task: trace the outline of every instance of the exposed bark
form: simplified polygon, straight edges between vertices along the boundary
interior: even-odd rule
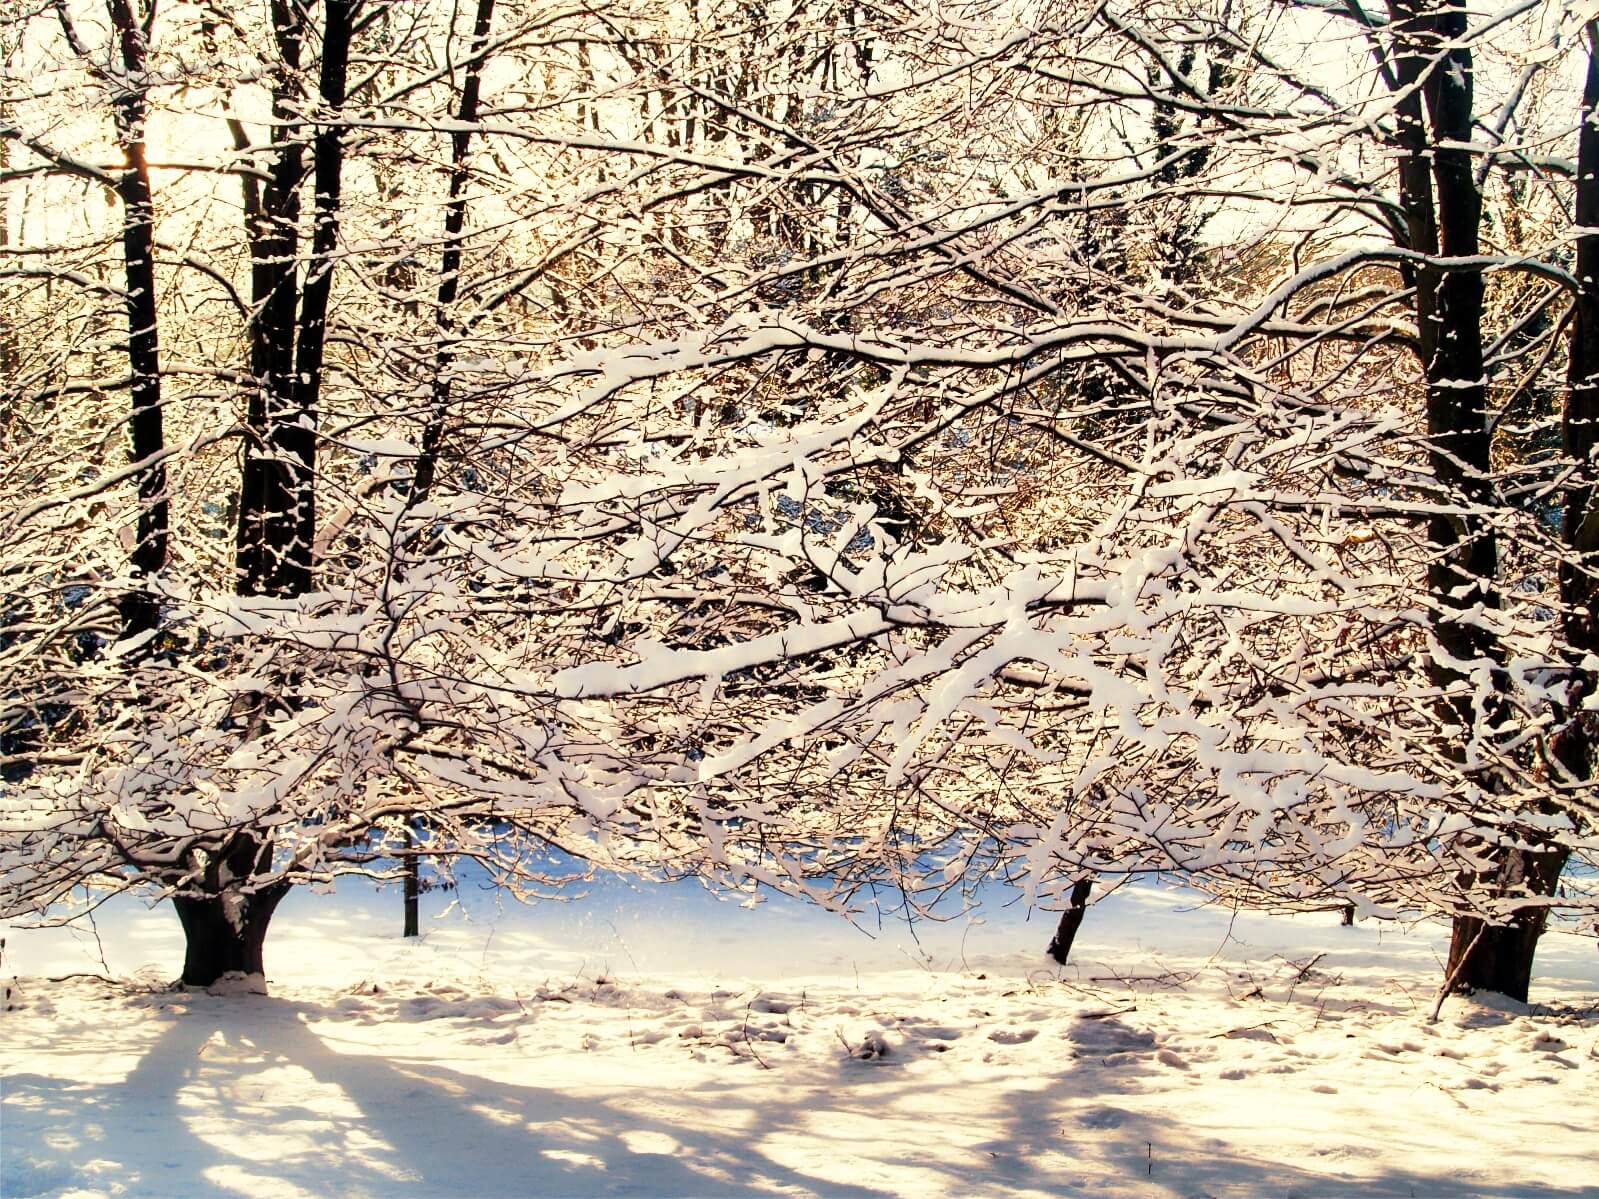
[[[1592,231],[1599,225],[1599,64],[1599,30],[1591,23],[1587,30],[1589,52],[1582,107],[1576,178],[1577,278],[1568,367],[1569,388],[1562,416],[1564,451],[1575,467],[1566,491],[1561,528],[1569,553],[1560,573],[1564,636],[1574,656],[1599,651],[1599,514],[1595,513],[1596,448],[1599,444],[1599,235]],[[1540,906],[1520,911],[1508,924],[1493,927],[1465,917],[1454,921],[1448,965],[1456,990],[1492,990],[1526,1001],[1536,948],[1547,921],[1547,909]],[[1598,720],[1580,709],[1596,683],[1591,671],[1574,670],[1566,702],[1568,721],[1551,739],[1551,773],[1566,787],[1592,784]],[[1506,850],[1490,883],[1502,894],[1548,897],[1555,894],[1570,851],[1555,847]],[[1535,830],[1523,829],[1517,832],[1534,847],[1539,842]]]
[[[1046,951],[1058,964],[1066,964],[1075,938],[1085,916],[1087,903],[1092,887],[1092,879],[1082,879],[1074,885],[1068,909],[1063,913],[1056,932]]]
[[[1574,468],[1566,489],[1561,532],[1569,553],[1560,570],[1563,633],[1574,658],[1599,651],[1599,486],[1599,284],[1599,122],[1599,22],[1587,25],[1588,59],[1581,107],[1574,216],[1577,229],[1576,281],[1568,367],[1568,390],[1562,414],[1563,449]],[[1521,914],[1508,926],[1483,928],[1481,941],[1466,955],[1476,921],[1456,920],[1449,962],[1464,962],[1460,987],[1497,990],[1525,1002],[1536,945],[1548,915],[1542,907]],[[1565,704],[1566,724],[1551,737],[1551,771],[1556,781],[1571,788],[1592,785],[1599,716],[1582,710],[1595,685],[1594,671],[1574,669]],[[1535,896],[1554,896],[1570,851],[1562,848],[1543,851],[1510,850],[1501,869],[1504,884]],[[1535,833],[1524,834],[1536,844]]]
[[[1567,400],[1561,416],[1564,455],[1576,468],[1568,485],[1562,517],[1563,540],[1571,552],[1560,573],[1566,639],[1574,650],[1599,652],[1599,21],[1588,25],[1589,52],[1581,112],[1574,217],[1578,229],[1575,276],[1579,284],[1572,318]],[[1581,725],[1582,745],[1564,745],[1567,768],[1578,771],[1578,778],[1588,779],[1591,765],[1584,750],[1591,754],[1594,730]],[[1594,679],[1586,676],[1580,680],[1583,695],[1592,694]]]
[[[148,111],[148,37],[155,13],[155,0],[139,0],[137,12],[132,0],[105,0],[113,39],[112,53],[118,66],[115,86],[108,88],[117,138],[124,157],[123,169],[116,175],[115,189],[123,207],[122,233],[128,338],[126,345],[130,377],[130,453],[133,463],[149,463],[137,476],[139,504],[131,563],[136,582],[162,571],[168,560],[170,524],[166,469],[161,457],[164,445],[155,267],[155,212],[144,136]],[[136,586],[122,597],[119,606],[124,637],[156,628],[160,607],[151,593]],[[64,33],[75,54],[92,61],[90,50],[80,39],[64,2],[55,6]]]
[[[404,869],[403,887],[404,891],[404,919],[402,936],[407,938],[419,936],[420,859],[416,853],[409,853],[404,859],[403,865]],[[407,847],[414,847],[416,843],[415,833],[407,826]]]
[[[1467,148],[1472,138],[1473,85],[1472,56],[1464,40],[1467,18],[1463,0],[1403,0],[1392,5],[1399,39],[1394,68],[1401,94],[1396,107],[1402,156],[1400,165],[1401,203],[1406,215],[1410,249],[1423,254],[1465,258],[1478,254],[1481,197]],[[1445,270],[1425,263],[1413,270],[1420,351],[1424,369],[1431,467],[1442,488],[1468,506],[1486,508],[1491,498],[1490,434],[1482,351],[1483,282],[1480,270]],[[1442,513],[1430,519],[1428,533],[1434,552],[1428,575],[1429,589],[1441,612],[1434,632],[1448,657],[1475,661],[1493,654],[1492,636],[1472,621],[1456,616],[1480,607],[1497,607],[1498,546],[1491,522],[1484,517]],[[1479,718],[1464,687],[1450,714],[1462,729],[1472,728]],[[1442,687],[1460,683],[1464,676],[1452,664],[1434,659],[1434,678]]]
[[[172,899],[187,939],[182,981],[189,986],[210,986],[227,973],[264,976],[263,949],[266,933],[275,909],[290,888],[283,881],[252,889],[245,881],[260,874],[270,867],[272,848],[270,842],[260,842],[248,833],[240,833],[215,857],[192,883],[190,893]]]
[[[275,908],[289,888],[284,886],[255,892],[242,901],[244,905],[237,926],[228,917],[223,896],[175,897],[173,901],[186,936],[185,960],[182,981],[189,986],[211,986],[226,974],[259,975],[265,977],[263,952],[266,933]]]
[[[256,383],[246,412],[247,443],[242,477],[237,546],[238,590],[243,594],[299,595],[311,589],[314,569],[316,429],[326,341],[326,323],[337,245],[344,139],[335,116],[345,103],[354,0],[329,0],[323,25],[317,107],[325,114],[312,141],[313,218],[311,255],[302,288],[297,267],[300,190],[304,182],[304,110],[300,73],[305,31],[302,7],[274,0],[271,16],[281,64],[272,85],[276,156],[264,187],[245,180],[246,225],[252,261],[252,297],[256,314],[251,326],[251,369]]]
[[[286,419],[274,431],[279,449],[291,459],[295,476],[291,511],[277,514],[286,543],[280,582],[285,594],[299,594],[312,588],[316,523],[315,482],[317,429],[327,332],[327,320],[338,238],[345,136],[336,119],[346,102],[349,54],[356,0],[326,0],[319,87],[321,118],[314,141],[312,243],[297,324],[292,396]]]
[[[304,145],[294,134],[303,108],[300,74],[304,28],[301,10],[287,0],[272,0],[271,15],[279,61],[272,77],[271,124],[278,142],[263,186],[247,174],[243,181],[246,230],[251,259],[253,320],[250,329],[250,362],[254,385],[247,404],[237,539],[238,590],[245,595],[293,593],[297,573],[280,563],[292,529],[296,484],[291,459],[277,454],[279,432],[286,418],[286,401],[293,395],[292,379],[300,198]]]
[[[1446,965],[1447,977],[1454,979],[1451,989],[1457,992],[1484,990],[1496,991],[1521,1001],[1527,1001],[1536,947],[1547,922],[1547,908],[1522,909],[1508,925],[1487,925],[1475,918],[1457,917],[1453,922],[1450,949]],[[1492,883],[1502,893],[1524,890],[1531,895],[1553,895],[1568,855],[1564,848],[1541,853],[1518,850],[1508,851]]]
[[[496,0],[478,0],[470,53],[463,82],[452,145],[449,197],[446,205],[444,250],[441,259],[436,314],[438,342],[434,365],[429,414],[423,433],[411,494],[414,503],[426,498],[434,482],[440,450],[445,433],[452,390],[450,372],[454,362],[459,323],[453,313],[459,290],[466,208],[465,191],[469,176],[468,165],[472,124],[478,120],[482,73]]]
[[[1473,70],[1464,0],[1395,0],[1397,112],[1401,148],[1400,180],[1411,250],[1463,260],[1478,255],[1482,201],[1468,146],[1473,136]],[[1426,381],[1430,465],[1443,490],[1463,507],[1487,512],[1493,505],[1491,437],[1482,346],[1484,286],[1480,269],[1440,269],[1428,262],[1413,270],[1420,349]],[[1506,708],[1500,690],[1468,687],[1460,662],[1497,662],[1499,651],[1490,632],[1469,616],[1476,609],[1498,607],[1498,543],[1489,518],[1460,512],[1435,515],[1428,524],[1433,553],[1428,573],[1429,591],[1439,613],[1433,630],[1442,652],[1431,663],[1434,682],[1455,692],[1444,711],[1459,738],[1503,720]],[[1501,926],[1464,916],[1455,918],[1446,975],[1455,990],[1491,989],[1525,1000],[1536,946],[1546,921],[1546,909],[1534,906]],[[1538,850],[1535,831],[1517,830],[1534,848],[1497,850],[1493,868],[1462,879],[1464,888],[1500,897],[1553,895],[1568,854],[1563,849]]]
[[[124,206],[123,233],[129,331],[128,351],[131,379],[131,452],[134,462],[149,462],[164,450],[154,252],[154,206],[144,135],[146,108],[147,37],[155,2],[148,0],[143,18],[137,21],[128,0],[109,0],[108,6],[129,85],[115,94],[116,127],[127,162],[117,184]],[[139,576],[153,576],[167,564],[169,535],[169,510],[165,464],[155,460],[140,473],[138,484],[140,506],[132,562]],[[156,601],[147,591],[129,594],[122,614],[127,632],[141,632],[155,627],[158,617]]]
[[[251,371],[255,385],[248,402],[236,546],[236,587],[240,594],[294,596],[310,591],[314,576],[316,437],[328,313],[337,244],[344,146],[338,115],[344,104],[356,0],[327,0],[321,36],[316,132],[312,140],[312,223],[310,256],[302,285],[297,262],[307,104],[300,84],[307,8],[290,0],[272,0],[271,19],[280,61],[272,86],[274,156],[264,186],[247,174],[243,185],[246,232],[252,263]],[[206,986],[223,972],[262,973],[262,947],[273,910],[288,888],[287,882],[257,888],[251,881],[272,868],[272,840],[239,832],[224,851],[189,896],[174,899],[188,939],[184,981]],[[259,717],[267,697],[240,697]],[[231,126],[240,150],[249,148],[241,125]],[[256,735],[257,718],[245,738]]]

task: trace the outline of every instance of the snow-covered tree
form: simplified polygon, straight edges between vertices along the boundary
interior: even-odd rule
[[[259,935],[281,888],[427,855],[469,854],[522,888],[551,873],[545,846],[606,865],[790,890],[839,909],[886,885],[919,911],[978,876],[1011,876],[1041,902],[1081,908],[1087,881],[1166,871],[1247,902],[1455,916],[1480,953],[1505,928],[1531,945],[1547,910],[1592,911],[1580,885],[1554,886],[1568,854],[1591,854],[1592,678],[1588,317],[1552,322],[1584,220],[1544,142],[1576,135],[1557,80],[1574,36],[1541,6],[1466,26],[1459,10],[1230,3],[878,6],[817,0],[765,7],[676,3],[543,8],[502,0],[453,17],[431,5],[165,9],[144,35],[137,93],[188,129],[227,128],[197,172],[150,163],[171,546],[161,564],[131,562],[116,533],[161,498],[148,456],[87,477],[94,432],[143,410],[98,363],[113,355],[103,224],[49,232],[7,281],[38,320],[30,389],[76,436],[7,500],[9,756],[0,891],[8,913],[52,905],[77,886],[153,886],[191,913],[191,981],[259,965]],[[50,98],[20,98],[7,132],[29,187],[99,169],[86,123],[130,95],[81,31]],[[1482,249],[1473,206],[1509,178],[1536,180],[1526,242]],[[1489,40],[1526,51],[1493,76],[1504,96],[1479,141],[1470,56]],[[64,649],[128,594],[150,595],[156,626]],[[35,277],[97,315],[52,310],[22,285]],[[1564,415],[1567,446],[1540,458],[1537,427]],[[1504,422],[1530,386],[1557,406]],[[48,736],[35,727],[45,695],[61,714]],[[245,209],[224,220],[219,174]]]

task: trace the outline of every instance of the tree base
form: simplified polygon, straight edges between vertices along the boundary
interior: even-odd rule
[[[189,987],[211,988],[226,978],[260,979],[260,993],[266,992],[263,959],[264,940],[274,910],[288,889],[284,884],[245,894],[235,892],[203,896],[177,896],[172,900],[185,933],[186,948],[182,982]]]
[[[1453,923],[1448,965],[1451,992],[1461,994],[1483,991],[1496,991],[1521,1002],[1528,1000],[1535,950],[1545,922],[1540,918],[1506,926],[1485,926],[1482,921],[1469,918],[1456,918]]]
[[[268,993],[267,983],[263,974],[244,974],[236,972],[223,973],[216,981],[204,988],[208,994],[219,996],[250,995],[264,995]]]

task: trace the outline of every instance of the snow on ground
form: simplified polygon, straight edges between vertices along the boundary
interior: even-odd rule
[[[1599,1196],[1592,1135],[1599,1104],[1599,959],[1590,943],[1547,937],[1532,1007],[1490,997],[1450,1001],[1430,1026],[1439,930],[1339,929],[1332,914],[1288,920],[1173,909],[1170,893],[1126,891],[1089,913],[1074,964],[1060,971],[1040,955],[1049,920],[990,902],[986,918],[908,931],[890,922],[872,938],[798,905],[775,903],[747,912],[680,889],[640,892],[611,885],[578,904],[504,910],[470,892],[417,943],[397,940],[394,892],[293,897],[268,937],[271,998],[167,991],[182,954],[172,913],[123,901],[99,913],[100,944],[68,932],[8,932],[4,974],[17,974],[1,1024],[0,1196],[686,1196]],[[105,968],[118,980],[48,976]]]

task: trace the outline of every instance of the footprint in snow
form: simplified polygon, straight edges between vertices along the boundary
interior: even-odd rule
[[[1160,1049],[1156,1055],[1158,1061],[1172,1068],[1186,1071],[1190,1069],[1189,1063],[1180,1055],[1169,1049]]]
[[[1076,1046],[1079,1056],[1103,1056],[1120,1053],[1147,1051],[1155,1047],[1156,1036],[1151,1032],[1134,1029],[1116,1019],[1079,1019],[1066,1033],[1067,1038]]]
[[[987,1038],[995,1043],[1008,1045],[1025,1043],[1034,1039],[1038,1034],[1037,1029],[1005,1030],[1001,1029],[992,1031]]]
[[[874,1029],[866,1033],[860,1044],[851,1048],[851,1056],[859,1060],[868,1061],[880,1060],[891,1052],[891,1046],[882,1031]]]
[[[1270,1031],[1262,1027],[1251,1027],[1249,1028],[1238,1028],[1228,1031],[1224,1035],[1227,1039],[1238,1040],[1251,1040],[1277,1043],[1279,1038]]]
[[[1090,1110],[1079,1116],[1078,1121],[1083,1127],[1098,1129],[1111,1129],[1119,1127],[1127,1120],[1129,1114],[1122,1110],[1108,1107]]]

